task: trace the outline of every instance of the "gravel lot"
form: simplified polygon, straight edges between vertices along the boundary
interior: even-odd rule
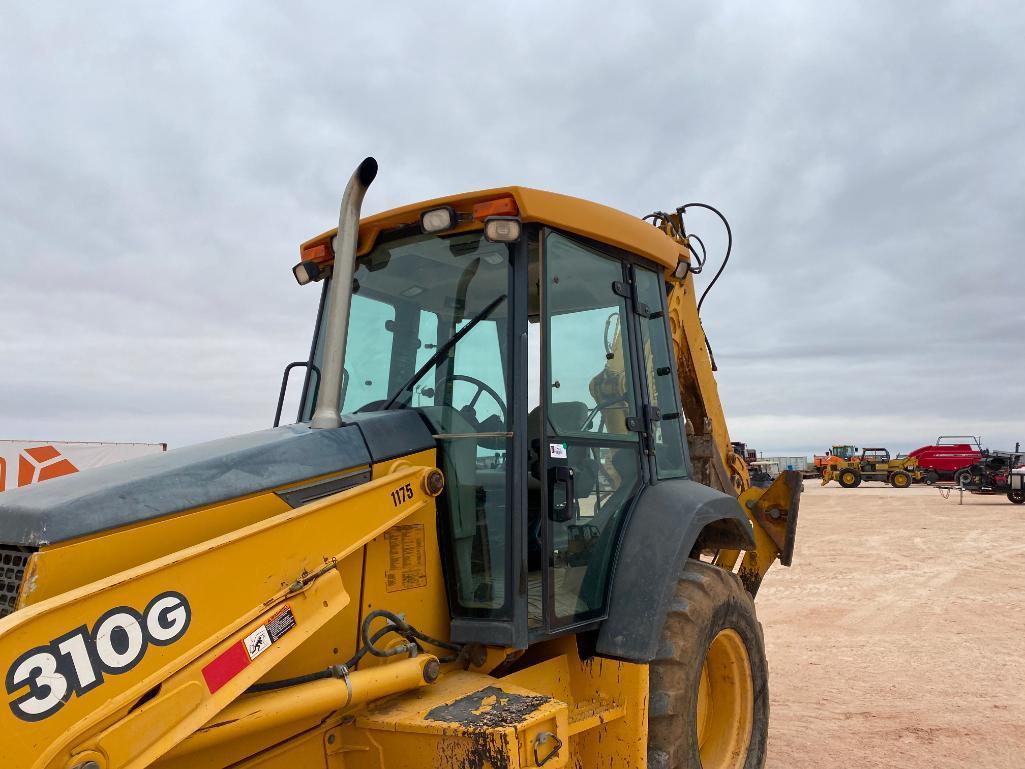
[[[773,567],[757,598],[770,667],[771,712],[768,763],[770,769],[893,767],[908,769],[1025,767],[1025,506],[1013,505],[1004,497],[965,496],[961,505],[956,490],[945,500],[936,489],[925,487],[899,490],[871,482],[851,490],[808,480],[802,502],[793,568]]]

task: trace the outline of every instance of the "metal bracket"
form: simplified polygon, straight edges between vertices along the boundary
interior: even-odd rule
[[[780,563],[784,566],[790,566],[792,561],[801,492],[802,480],[799,471],[787,471],[782,472],[759,498],[748,501],[748,508],[778,550]]]

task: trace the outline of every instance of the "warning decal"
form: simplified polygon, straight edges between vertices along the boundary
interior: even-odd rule
[[[296,622],[294,616],[289,606],[285,606],[252,633],[244,639],[245,647],[250,660],[253,660],[286,633],[296,626]]]
[[[388,568],[386,572],[386,592],[393,592],[427,586],[425,537],[423,524],[397,525],[384,534],[388,544]]]
[[[266,626],[271,643],[275,642],[282,636],[296,626],[296,621],[291,609],[286,605],[276,614],[268,620]]]
[[[271,644],[270,638],[265,625],[260,627],[244,639],[244,644],[250,660],[254,659],[264,652]]]

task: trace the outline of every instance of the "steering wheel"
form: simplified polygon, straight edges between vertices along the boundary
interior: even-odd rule
[[[477,388],[469,403],[458,409],[461,414],[479,427],[481,423],[476,417],[475,406],[481,394],[486,392],[495,400],[501,412],[503,424],[508,424],[508,415],[506,403],[495,389],[481,380],[471,376],[462,374],[455,374],[449,377],[449,381],[465,381],[473,385]]]

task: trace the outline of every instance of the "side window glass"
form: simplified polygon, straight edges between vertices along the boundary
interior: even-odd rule
[[[506,604],[505,582],[508,521],[506,506],[508,491],[506,462],[512,439],[505,436],[508,402],[501,351],[505,331],[494,321],[481,321],[455,347],[451,367],[443,367],[442,387],[450,388],[450,392],[435,394],[436,403],[441,404],[441,443],[450,503],[450,515],[457,569],[457,600],[463,609],[479,612],[498,611]]]
[[[418,371],[430,358],[435,352],[439,344],[438,333],[438,315],[426,310],[419,310],[418,341],[415,358],[414,371]],[[415,385],[411,404],[417,407],[431,406],[436,403],[434,387],[434,378],[428,375]]]
[[[639,483],[639,457],[637,445],[624,444],[599,446],[587,445],[568,438],[562,444],[567,459],[552,461],[553,469],[565,465],[573,470],[572,494],[560,499],[560,484],[552,483],[550,505],[565,507],[566,512],[550,522],[551,554],[549,560],[555,616],[558,624],[565,624],[599,614],[604,608],[609,570],[616,547],[618,531],[629,502],[635,496]]]
[[[359,370],[355,372],[346,371],[343,379],[344,393],[342,413],[352,413],[369,404],[389,397],[388,387],[392,360],[392,333],[389,329],[395,319],[395,308],[390,304],[354,294],[351,301],[350,328],[364,329],[363,333],[348,335],[346,361],[359,361]]]
[[[455,347],[452,382],[453,390],[451,402],[459,407],[477,428],[477,432],[506,431],[507,415],[504,410],[506,386],[499,340],[499,331],[497,323],[492,321],[482,321]]]
[[[660,312],[663,306],[662,295],[663,283],[658,273],[638,267],[635,271],[636,288],[638,300],[649,307],[655,317],[640,318],[643,372],[647,387],[649,402],[660,410],[662,419],[652,425],[652,437],[655,454],[657,478],[681,477],[686,471],[682,428],[684,421],[677,395],[675,373],[670,357],[672,350],[667,331],[666,319]]]
[[[547,239],[546,307],[549,319],[549,377],[547,397],[549,423],[560,436],[600,435],[622,440],[637,440],[637,435],[626,428],[626,418],[635,415],[633,384],[625,363],[629,358],[628,339],[625,329],[627,306],[624,298],[613,292],[612,285],[623,281],[622,264],[552,232]]]

